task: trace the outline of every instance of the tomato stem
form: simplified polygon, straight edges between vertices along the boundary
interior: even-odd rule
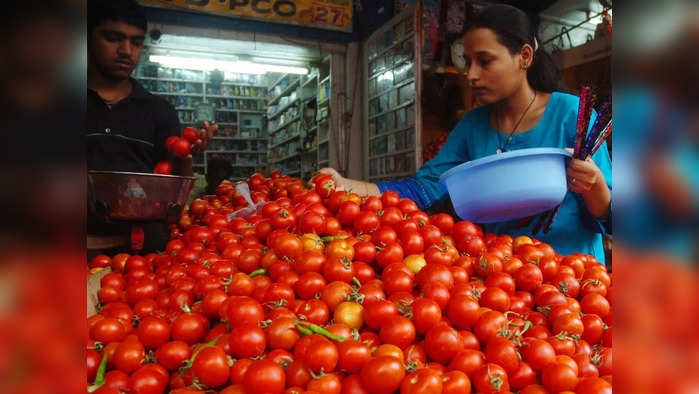
[[[321,335],[339,342],[343,342],[346,338],[338,336],[319,326],[315,324],[307,322],[299,321],[298,320],[297,324],[302,324],[307,328],[314,333]]]
[[[265,269],[264,268],[260,268],[250,273],[248,276],[251,278],[262,275],[266,275],[267,273]]]
[[[359,288],[361,288],[362,285],[358,278],[353,276],[351,282]]]
[[[313,333],[313,332],[297,323],[296,322],[295,325],[296,329],[304,336],[312,335]]]
[[[94,383],[92,386],[88,387],[87,392],[93,392],[105,384],[104,376],[107,368],[107,364],[108,354],[105,352],[99,365]]]

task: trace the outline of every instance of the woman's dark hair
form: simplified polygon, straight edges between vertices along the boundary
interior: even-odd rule
[[[87,31],[89,38],[96,26],[106,21],[122,21],[142,29],[144,32],[147,31],[147,20],[143,8],[138,4],[136,0],[89,0],[87,3]]]
[[[540,42],[536,44],[536,29],[527,14],[518,8],[507,5],[498,4],[484,7],[472,18],[468,20],[464,31],[467,32],[474,28],[486,28],[494,31],[499,42],[508,48],[511,54],[519,53],[524,44],[528,44],[535,49],[531,66],[527,69],[527,80],[534,90],[545,92],[551,92],[562,89],[560,73],[549,54],[542,48]]]

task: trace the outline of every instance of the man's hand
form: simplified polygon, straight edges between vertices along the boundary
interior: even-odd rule
[[[207,149],[214,135],[218,129],[218,124],[211,124],[207,121],[204,121],[203,127],[198,131],[200,138],[196,142],[192,144],[191,153],[193,155],[200,153]]]

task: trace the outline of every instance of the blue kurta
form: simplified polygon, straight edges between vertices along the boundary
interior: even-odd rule
[[[450,134],[446,143],[435,158],[424,164],[413,177],[396,181],[381,182],[377,184],[381,191],[395,190],[403,197],[412,198],[423,209],[446,197],[447,193],[438,182],[440,176],[449,169],[462,163],[495,154],[497,149],[505,144],[509,134],[496,132],[490,125],[490,117],[491,105],[476,108],[466,114]],[[549,233],[545,235],[541,230],[536,238],[551,245],[558,253],[566,255],[578,252],[593,255],[601,262],[605,261],[602,240],[602,233],[610,230],[607,222],[596,220],[588,211],[581,196],[569,191]],[[507,148],[508,151],[529,148],[542,147],[571,148],[575,145],[577,115],[579,100],[577,96],[559,92],[553,92],[541,119],[533,129],[514,135]],[[483,225],[486,231],[498,234],[523,235],[531,236],[532,230],[538,222],[537,218],[525,227],[515,228],[519,220],[487,224]],[[605,142],[592,158],[600,169],[611,190],[611,160]],[[594,114],[589,126],[591,127],[595,118]]]

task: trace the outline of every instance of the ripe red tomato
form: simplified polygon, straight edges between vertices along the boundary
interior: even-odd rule
[[[508,375],[503,368],[496,364],[488,363],[475,372],[471,380],[473,385],[478,393],[489,393],[506,392],[510,390]]]
[[[415,327],[411,320],[401,315],[397,315],[391,317],[385,321],[380,330],[379,336],[382,342],[395,345],[402,349],[404,349],[415,341],[416,334]]]
[[[167,161],[160,161],[162,162],[158,162],[154,168],[153,172],[156,174],[170,175],[172,172],[172,165]]]
[[[146,348],[153,349],[165,344],[170,339],[170,325],[162,318],[154,316],[146,316],[141,320],[137,329],[137,334],[140,341]]]
[[[448,370],[457,370],[463,372],[470,377],[473,377],[476,371],[486,364],[486,360],[485,356],[481,351],[472,349],[464,349],[455,355],[448,366]]]
[[[442,394],[443,387],[442,376],[435,370],[428,368],[422,368],[407,375],[403,380],[401,387],[401,394]]]
[[[513,342],[508,339],[500,337],[497,337],[487,343],[485,350],[485,355],[488,362],[497,364],[504,368],[507,373],[511,374],[517,371],[520,362],[517,349]]]
[[[569,366],[563,363],[553,362],[543,368],[541,374],[541,379],[545,387],[552,392],[569,391],[573,391],[578,383],[578,377],[576,371]]]
[[[429,357],[435,361],[444,364],[448,364],[463,348],[463,343],[457,331],[447,325],[439,324],[427,331],[425,338],[425,349]]]
[[[507,324],[507,318],[500,312],[491,310],[483,313],[475,324],[473,330],[481,343],[487,343],[494,339],[498,336],[498,332]]]
[[[210,346],[201,349],[196,356],[192,364],[192,370],[194,375],[200,383],[209,387],[218,387],[228,382],[230,375],[230,369],[226,355],[222,349],[216,346]]]
[[[547,365],[554,361],[557,354],[553,346],[548,342],[544,340],[535,338],[524,338],[520,347],[519,350],[522,357],[534,370],[538,371],[542,369]]]
[[[190,154],[191,146],[191,142],[184,138],[177,138],[172,144],[170,148],[175,156],[182,157],[182,158],[186,157]]]
[[[361,370],[360,375],[361,381],[364,387],[372,393],[383,394],[389,394],[395,392],[400,386],[405,376],[405,370],[402,364],[402,360],[391,356],[377,356],[368,361]]]
[[[466,374],[460,371],[451,371],[442,375],[442,384],[443,382],[442,394],[461,394],[465,393],[467,394],[471,393],[471,382]]]
[[[341,371],[348,373],[358,373],[361,369],[372,357],[370,349],[367,345],[360,341],[350,339],[338,343],[338,366]]]
[[[265,359],[254,362],[249,366],[245,374],[243,384],[245,388],[246,392],[255,394],[272,393],[278,394],[283,392],[286,384],[286,378],[284,369],[273,361]]]
[[[171,371],[177,370],[185,360],[189,359],[191,355],[191,351],[189,345],[182,341],[173,341],[161,345],[155,352],[155,356],[158,360],[158,363],[168,370]]]
[[[192,143],[194,143],[199,139],[199,135],[198,131],[194,128],[190,127],[186,127],[183,131],[182,133],[182,137]]]

